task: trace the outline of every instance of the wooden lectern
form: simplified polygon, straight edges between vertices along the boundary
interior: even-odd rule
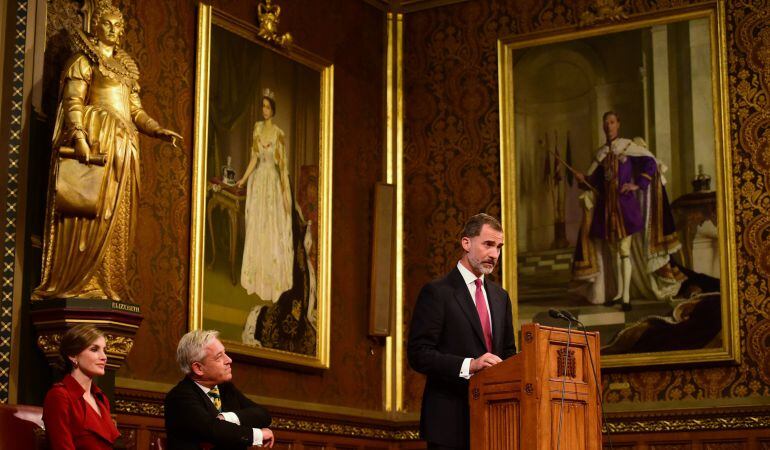
[[[470,381],[469,392],[471,431],[471,450],[558,450],[572,450],[602,450],[600,397],[601,389],[594,380],[591,358],[596,371],[596,379],[600,381],[599,348],[599,336],[597,332],[584,333],[573,329],[568,339],[567,329],[542,326],[538,324],[526,324],[522,328],[520,353],[473,376]],[[561,429],[561,440],[557,440]]]

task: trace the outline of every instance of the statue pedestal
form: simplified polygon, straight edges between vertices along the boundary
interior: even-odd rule
[[[107,372],[99,380],[99,387],[113,400],[115,372],[121,367],[132,347],[134,337],[143,319],[139,305],[114,301],[107,299],[68,298],[60,299],[32,300],[30,308],[30,315],[36,330],[38,347],[43,351],[49,364],[53,366],[59,359],[59,343],[66,330],[77,324],[86,323],[96,326],[104,333],[106,342]]]

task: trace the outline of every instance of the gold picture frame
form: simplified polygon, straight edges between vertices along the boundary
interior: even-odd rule
[[[548,308],[566,309],[604,335],[603,347],[614,354],[602,354],[602,368],[740,361],[732,173],[727,86],[724,1],[720,0],[635,19],[616,18],[607,24],[558,32],[536,32],[498,40],[502,217],[505,234],[512,237],[502,251],[507,266],[503,282],[514,300],[514,319],[518,326],[529,321],[566,325],[548,317]],[[655,154],[657,172],[664,173],[663,159],[680,162],[665,175],[681,250],[671,251],[670,266],[700,269],[683,281],[679,272],[677,293],[656,304],[657,296],[633,295],[636,279],[632,279],[629,304],[611,304],[611,285],[601,296],[579,297],[581,284],[573,271],[583,211],[592,205],[575,208],[571,201],[589,187],[567,178],[576,176],[565,167],[567,163],[585,174],[604,141],[602,112],[614,109],[622,124],[644,139],[635,141]],[[709,299],[711,337],[674,339],[660,343],[651,338],[688,329],[694,308],[705,308],[707,296],[718,296],[718,304]],[[680,299],[683,285],[693,289],[716,279],[719,284],[714,293]],[[657,322],[651,317],[671,309],[668,323]],[[701,277],[705,262],[712,261],[710,278]],[[699,161],[709,168],[699,176],[694,169]],[[708,220],[716,237],[704,238]],[[708,175],[713,176],[714,192],[706,187]],[[657,273],[640,271],[642,279]],[[644,239],[649,236],[645,230],[636,233]],[[700,343],[704,345],[693,348],[677,348]],[[689,192],[690,181],[698,192]],[[618,263],[615,274],[625,269]],[[643,265],[633,264],[632,273]],[[601,303],[589,304],[585,297]]]
[[[230,353],[263,360],[324,369],[329,367],[332,177],[333,64],[292,44],[283,49],[260,38],[257,26],[200,3],[198,29],[194,142],[189,329],[216,328]]]

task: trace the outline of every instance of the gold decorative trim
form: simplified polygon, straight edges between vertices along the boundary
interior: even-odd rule
[[[404,360],[404,326],[403,321],[404,287],[403,275],[404,259],[404,192],[403,183],[404,165],[403,142],[404,95],[403,84],[403,14],[397,14],[395,24],[396,37],[395,54],[396,95],[395,104],[396,110],[395,133],[395,152],[394,171],[396,190],[396,204],[395,211],[396,215],[395,238],[395,287],[394,291],[395,299],[395,324],[394,328],[395,338],[395,368],[395,412],[404,412],[403,400]]]
[[[717,431],[741,429],[747,429],[770,428],[770,415],[763,415],[759,416],[735,417],[688,418],[684,419],[673,419],[661,420],[609,422],[604,424],[603,433],[609,431],[613,433],[646,433],[680,431]]]
[[[53,333],[51,334],[46,334],[38,336],[37,342],[38,346],[47,356],[51,354],[56,354],[58,351],[62,336],[60,333]]]
[[[389,412],[403,410],[403,230],[403,49],[403,14],[387,13],[386,93],[386,129],[385,182],[395,186],[395,208],[394,241],[393,302],[392,335],[385,338],[384,409]]]
[[[123,362],[130,352],[134,342],[132,337],[108,333],[104,334],[106,342],[106,354],[108,355],[107,366],[114,369],[119,369]],[[41,349],[48,359],[50,363],[58,360],[60,344],[63,334],[59,332],[43,333],[38,336],[37,341],[37,346]]]
[[[586,27],[601,23],[621,21],[629,18],[622,5],[616,4],[616,0],[595,0],[594,4],[588,6],[586,11],[583,12],[580,16],[579,27]]]
[[[415,440],[419,439],[419,432],[416,430],[400,430],[396,431],[378,428],[354,425],[337,424],[303,420],[279,418],[274,418],[271,428],[295,431],[300,431],[349,436],[353,437],[383,439],[384,440]]]
[[[164,417],[164,405],[162,404],[136,400],[116,399],[114,403],[114,411],[125,414],[133,414],[156,417]]]
[[[106,342],[106,352],[110,355],[126,357],[131,350],[134,342],[133,338],[126,336],[116,335],[107,333],[109,334],[105,334]]]

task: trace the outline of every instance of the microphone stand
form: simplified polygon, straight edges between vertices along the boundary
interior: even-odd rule
[[[555,313],[548,312],[554,317],[557,316],[568,322],[568,342],[567,349],[569,349],[569,334],[571,330],[571,326],[574,322],[578,325],[578,329],[582,331],[585,339],[585,343],[588,350],[590,363],[599,401],[603,424],[607,423],[606,415],[603,403],[603,396],[600,390],[600,385],[593,358],[591,347],[588,340],[586,328],[584,324],[568,311],[564,310],[555,310]],[[611,436],[611,430],[607,427],[608,446],[610,450],[614,450]],[[564,390],[564,380],[563,378],[562,400],[562,409],[561,414],[563,414],[563,405],[565,393]],[[560,415],[559,428],[559,440],[561,436],[561,417]],[[565,361],[565,378],[566,376],[566,359]],[[557,441],[557,450],[559,444]]]
[[[571,341],[571,336],[572,320],[568,319],[564,314],[560,316],[568,321],[568,328],[566,349],[564,353],[561,396],[559,419],[558,425],[556,450],[560,450],[560,445],[562,434],[562,427],[564,412],[564,404],[566,393],[566,382],[568,363],[568,358]]]

